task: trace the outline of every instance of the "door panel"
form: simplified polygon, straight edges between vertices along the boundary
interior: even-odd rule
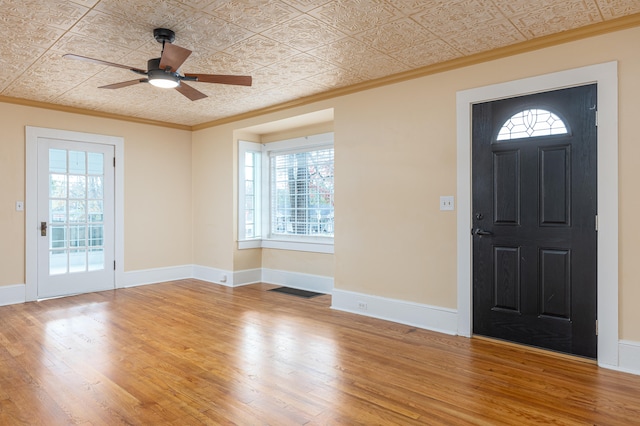
[[[507,310],[516,312],[520,311],[520,247],[495,247],[494,249],[494,257],[495,261],[494,268],[494,287],[493,291],[495,296],[494,309]]]
[[[570,146],[563,147],[541,148],[539,152],[540,164],[539,168],[540,172],[540,226],[569,226],[571,199],[571,157]]]
[[[595,123],[596,85],[590,85],[474,105],[472,130],[473,254],[473,333],[588,357],[596,357],[596,267],[597,261],[595,220],[597,203],[596,190],[596,127]]]
[[[520,155],[519,151],[507,151],[503,152],[496,152],[493,156],[493,179],[495,206],[494,207],[494,223],[499,224],[505,224],[517,225],[520,221],[520,213],[519,209],[520,191],[521,186],[520,177]]]
[[[114,191],[113,146],[42,138],[38,142],[38,222],[40,229],[38,240],[38,299],[114,288],[115,281],[114,264]]]

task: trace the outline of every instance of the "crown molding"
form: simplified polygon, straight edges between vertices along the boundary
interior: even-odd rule
[[[38,108],[96,117],[105,118],[141,124],[151,125],[183,130],[191,131],[192,127],[188,125],[184,125],[173,123],[169,123],[156,120],[147,119],[104,112],[50,103],[0,95],[0,102]]]

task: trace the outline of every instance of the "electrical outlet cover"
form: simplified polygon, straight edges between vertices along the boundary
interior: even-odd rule
[[[454,210],[454,196],[441,196],[440,199],[440,210],[443,211],[449,211]]]

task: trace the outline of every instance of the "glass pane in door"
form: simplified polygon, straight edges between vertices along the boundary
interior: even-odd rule
[[[49,149],[49,222],[48,226],[49,250],[49,275],[55,275],[100,270],[104,270],[104,242],[103,238],[104,224],[104,154],[100,153],[54,149]]]

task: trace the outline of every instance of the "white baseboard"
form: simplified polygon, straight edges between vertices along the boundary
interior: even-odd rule
[[[640,342],[637,342],[625,340],[620,340],[618,345],[619,349],[619,359],[618,366],[613,368],[625,372],[640,375]],[[612,368],[609,366],[604,365],[604,367]]]
[[[193,272],[191,277],[195,279],[217,284],[231,287],[234,286],[233,272],[228,271],[215,268],[197,265],[192,265]]]
[[[241,286],[245,285],[258,283],[262,282],[262,269],[260,268],[239,271],[233,272],[233,280],[234,286]]]
[[[280,285],[328,294],[333,291],[333,278],[329,277],[285,271],[260,268],[237,271],[230,271],[199,265],[184,265],[180,266],[124,272],[124,284],[118,287],[131,287],[175,280],[192,278],[230,287],[234,287],[262,282]]]
[[[305,290],[326,294],[330,294],[334,291],[333,286],[334,281],[332,277],[323,276],[271,269],[262,268],[262,282],[270,284],[274,284]]]
[[[184,279],[193,278],[193,265],[183,265],[181,266],[169,267],[132,271],[124,272],[124,284],[118,287],[123,288],[132,287],[169,281]]]
[[[332,298],[332,308],[339,310],[404,324],[451,335],[457,335],[457,310],[438,307],[359,293],[335,289]]]
[[[10,305],[15,304],[25,303],[26,299],[26,284],[13,284],[15,285],[0,286],[0,306]]]
[[[257,283],[261,282],[261,269],[253,269],[234,272],[215,268],[197,265],[193,265],[193,278],[229,287],[234,287]]]

